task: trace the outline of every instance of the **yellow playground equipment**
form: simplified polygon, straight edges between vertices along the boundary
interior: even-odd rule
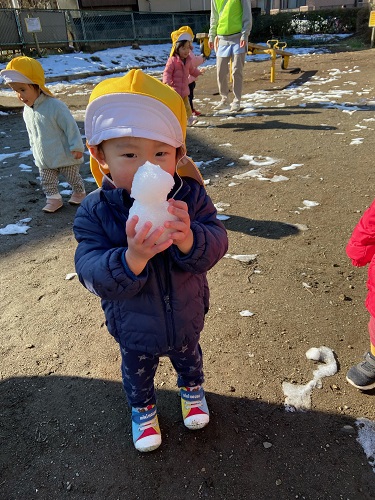
[[[271,83],[275,83],[275,65],[277,56],[281,56],[281,68],[284,70],[288,69],[289,59],[293,54],[285,50],[287,43],[276,39],[271,39],[266,42],[266,45],[255,44],[248,42],[248,54],[267,54],[271,56],[271,68],[270,79]]]
[[[197,33],[195,36],[197,40],[199,40],[201,54],[205,57],[207,58],[210,56],[211,50],[209,47],[209,42],[208,33]]]
[[[277,56],[281,57],[281,69],[286,70],[288,67],[289,59],[293,54],[285,50],[287,46],[287,43],[276,39],[271,39],[266,42],[266,45],[248,43],[248,55],[261,54],[266,54],[270,55],[271,61],[271,66],[270,79],[271,83],[275,82],[276,69],[275,69]],[[196,39],[199,40],[200,46],[201,54],[208,58],[211,52],[209,46],[208,37],[208,33],[196,33]],[[230,61],[230,79],[232,82],[232,61]]]

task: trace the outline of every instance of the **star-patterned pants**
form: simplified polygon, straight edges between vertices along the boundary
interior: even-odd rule
[[[121,366],[123,385],[130,406],[138,408],[144,407],[156,403],[156,398],[154,384],[154,378],[159,362],[160,357],[169,357],[173,366],[177,373],[177,384],[179,388],[185,386],[192,387],[202,384],[204,380],[202,351],[198,342],[195,340],[177,349],[171,349],[164,353],[155,355],[128,349],[121,347],[122,362]]]

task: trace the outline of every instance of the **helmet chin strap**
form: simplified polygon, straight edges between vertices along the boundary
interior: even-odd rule
[[[98,166],[99,164],[99,169],[103,176],[103,178],[104,178],[111,184],[116,188],[117,188],[116,184],[114,182],[103,170],[101,165],[99,163]]]
[[[178,189],[175,192],[172,197],[173,199],[180,190],[183,182],[181,177],[178,172],[178,167],[180,163],[184,164],[186,162],[182,161],[186,158],[186,154],[184,151],[184,154],[178,161],[176,165],[176,168],[175,173],[179,179],[180,181],[180,185]]]

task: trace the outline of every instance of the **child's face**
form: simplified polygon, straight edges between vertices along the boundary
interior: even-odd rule
[[[121,137],[104,141],[99,148],[95,146],[89,148],[92,155],[104,168],[108,168],[110,172],[112,180],[118,188],[125,188],[130,194],[133,179],[136,172],[146,161],[159,165],[162,169],[173,176],[176,170],[176,148],[161,142],[149,139],[130,137]]]
[[[10,83],[9,85],[16,93],[19,100],[29,107],[33,106],[34,102],[38,98],[40,94],[40,90],[34,87],[33,85],[24,83]]]
[[[188,41],[178,49],[178,55],[179,55],[181,59],[186,59],[188,56],[190,52],[190,44]]]

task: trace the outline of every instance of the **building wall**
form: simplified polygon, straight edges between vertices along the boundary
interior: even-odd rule
[[[192,11],[194,12],[209,11],[210,9],[210,0],[138,0],[139,12],[188,12]]]
[[[210,11],[211,0],[107,0],[83,0],[83,2],[78,0],[56,0],[57,8],[64,9],[78,9],[82,7],[79,3],[90,4],[91,8],[104,10],[108,9],[119,8],[120,5],[127,10],[133,10],[130,6],[138,4],[138,8],[140,12],[166,12],[170,13],[179,12],[195,12]],[[371,0],[252,0],[252,8],[260,8],[263,13],[270,7],[271,13],[276,13],[281,10],[317,10],[325,8],[340,7],[346,6],[346,8],[359,7],[370,4]],[[112,6],[116,3],[116,7]]]

